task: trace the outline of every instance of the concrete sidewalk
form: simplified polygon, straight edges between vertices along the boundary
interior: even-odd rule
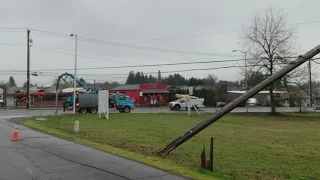
[[[20,141],[11,141],[14,125],[11,120],[9,121],[0,118],[0,179],[22,179],[27,180],[36,179],[51,180],[60,179],[77,180],[84,179],[103,180],[107,179],[118,180],[136,180],[140,179],[165,180],[184,180],[185,178],[167,173],[161,170],[120,157],[91,148],[35,131],[22,125],[19,126]]]

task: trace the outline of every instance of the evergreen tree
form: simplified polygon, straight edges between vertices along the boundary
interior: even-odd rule
[[[148,81],[145,79],[145,74],[144,76],[143,72],[141,72],[141,83],[139,84],[144,84]]]
[[[150,82],[148,76],[146,75],[144,76],[145,82],[145,83],[149,83]]]
[[[134,80],[135,84],[142,84],[142,77],[139,71],[135,74],[135,82]]]
[[[162,79],[160,70],[159,69],[158,74],[157,81],[160,82],[161,82]]]
[[[130,71],[126,81],[126,84],[135,84],[136,79],[135,75],[133,71]]]
[[[84,79],[82,78],[81,77],[79,81],[84,84],[86,83]]]
[[[13,87],[17,85],[16,84],[14,77],[13,79],[13,76],[10,76],[9,78],[9,82],[7,83],[9,87]]]

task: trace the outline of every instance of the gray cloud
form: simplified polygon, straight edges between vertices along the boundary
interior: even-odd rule
[[[107,44],[92,43],[79,40],[78,47],[78,55],[94,57],[92,58],[78,57],[78,67],[92,67],[115,66],[138,64],[152,64],[168,62],[181,62],[215,60],[242,58],[242,54],[232,53],[232,49],[240,49],[239,38],[243,33],[235,31],[249,23],[250,17],[254,12],[260,11],[269,6],[282,7],[288,12],[289,23],[311,22],[320,20],[314,15],[318,10],[320,2],[312,1],[285,0],[281,1],[258,1],[254,0],[236,1],[224,1],[202,0],[198,1],[184,0],[171,1],[167,0],[158,1],[144,0],[119,0],[115,1],[105,0],[95,0],[91,1],[79,0],[58,0],[54,1],[44,0],[0,0],[0,23],[2,27],[22,27],[60,33],[67,35],[73,33],[83,37],[107,41],[111,41],[145,46],[198,52],[219,53],[224,55],[207,56],[151,51],[143,49],[137,49]],[[31,37],[34,42],[31,52],[31,70],[68,68],[72,69],[74,65],[74,39],[68,37],[64,38],[56,35],[47,35],[38,31],[31,31]],[[0,36],[1,70],[26,70],[26,32],[7,32],[4,28],[0,28]],[[239,65],[239,63],[225,63],[156,67],[131,68],[96,70],[83,70],[78,72],[84,74],[126,74],[131,70],[149,72],[160,71],[169,71],[192,68],[204,68],[234,65]],[[320,23],[299,25],[297,32],[297,44],[301,47],[299,51],[303,52],[318,44],[317,37]],[[221,79],[232,80],[239,80],[240,68],[218,70],[186,72],[181,74],[188,77],[194,76],[204,77],[208,74],[214,74]],[[97,75],[86,75],[83,79],[95,79],[99,81],[125,81],[126,75],[111,75],[107,76]],[[54,77],[38,76],[31,79],[33,83],[50,85]],[[26,81],[26,74],[12,74],[20,85]],[[0,72],[0,80],[8,80],[9,76],[4,72]],[[64,51],[66,54],[49,51]]]

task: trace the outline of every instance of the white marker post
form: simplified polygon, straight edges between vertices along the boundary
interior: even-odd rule
[[[78,133],[79,131],[79,121],[77,120],[75,120],[74,125],[74,132]]]
[[[109,119],[109,90],[102,90],[98,92],[98,110],[99,118],[101,117],[101,113],[104,113],[106,119]]]

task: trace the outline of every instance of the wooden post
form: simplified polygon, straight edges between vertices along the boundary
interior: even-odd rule
[[[206,158],[205,151],[205,147],[203,147],[203,151],[202,149],[200,158],[201,162],[201,168],[206,169]]]
[[[213,171],[213,158],[214,150],[213,137],[211,137],[210,148],[210,161],[209,170],[212,171]]]

